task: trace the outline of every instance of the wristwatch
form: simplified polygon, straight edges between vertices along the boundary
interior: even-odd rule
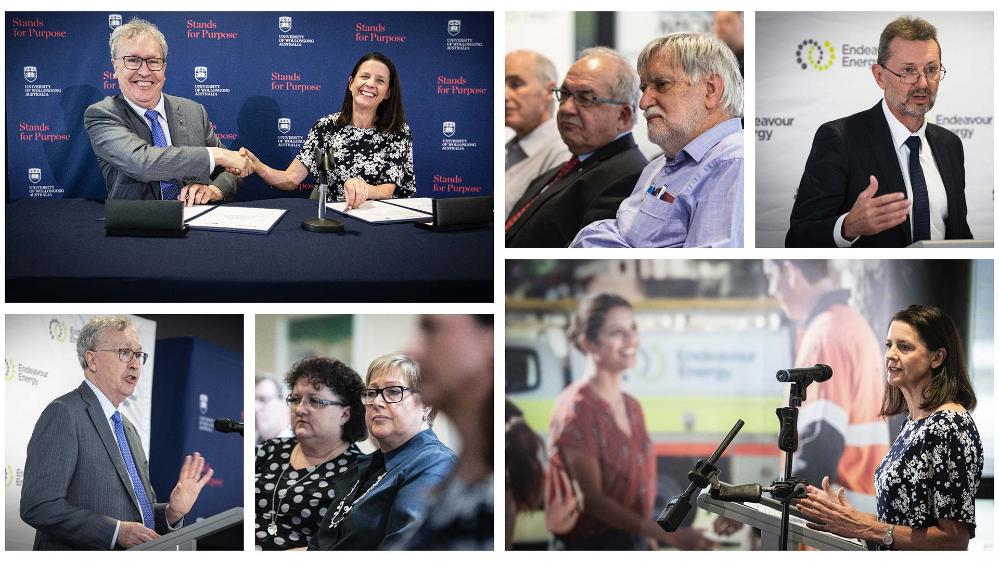
[[[883,544],[890,549],[894,541],[893,538],[893,532],[895,525],[893,524],[889,524],[888,529],[884,536],[882,540]]]

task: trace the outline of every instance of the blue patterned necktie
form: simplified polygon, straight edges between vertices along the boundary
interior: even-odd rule
[[[141,509],[143,524],[150,529],[154,529],[155,525],[152,507],[150,503],[144,486],[140,478],[128,443],[125,434],[120,413],[116,411],[111,417],[114,424],[115,433],[119,449],[124,461]]]
[[[921,141],[919,136],[911,136],[904,142],[909,148],[909,177],[913,195],[912,205],[913,227],[913,242],[931,239],[930,228],[930,213],[927,186],[919,160]]]
[[[144,115],[150,123],[153,141],[155,147],[161,148],[169,146],[166,140],[166,137],[158,118],[159,114],[154,108],[146,111]],[[176,181],[160,181],[162,200],[176,200],[179,195],[178,185]]]

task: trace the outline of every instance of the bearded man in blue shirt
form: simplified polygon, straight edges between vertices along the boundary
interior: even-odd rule
[[[743,83],[736,57],[724,43],[708,34],[683,32],[663,36],[647,44],[637,60],[642,94],[640,105],[647,120],[650,139],[665,152],[646,166],[631,195],[621,203],[615,218],[593,222],[579,231],[571,247],[743,247],[743,199],[744,171],[742,115],[743,105]]]

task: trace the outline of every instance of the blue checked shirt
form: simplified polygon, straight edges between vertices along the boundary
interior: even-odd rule
[[[644,170],[633,192],[619,207],[616,218],[598,221],[584,227],[576,236],[570,247],[743,247],[743,196],[744,176],[743,131],[739,117],[718,124],[690,142],[671,160],[664,155],[650,162]]]

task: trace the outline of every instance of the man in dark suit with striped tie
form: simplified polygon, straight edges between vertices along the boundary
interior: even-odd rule
[[[568,161],[547,171],[533,181],[514,205],[505,224],[507,247],[567,247],[581,228],[595,221],[614,217],[621,202],[630,194],[647,161],[636,145],[631,132],[639,94],[637,72],[630,61],[611,49],[597,47],[584,50],[568,72],[560,88],[554,92],[559,105],[556,120],[561,137],[573,155]]]
[[[925,115],[934,105],[939,86],[946,74],[934,27],[921,18],[901,17],[886,26],[879,41],[878,61],[871,70],[885,98],[869,110],[825,124],[817,131],[796,196],[786,240],[787,247],[904,247],[918,241],[973,238],[967,222],[963,145],[954,133],[926,121]]]
[[[203,487],[213,476],[212,468],[202,475],[205,460],[197,452],[185,458],[178,481],[167,503],[156,503],[155,493],[150,483],[148,465],[139,437],[134,427],[118,410],[118,406],[134,392],[148,354],[143,351],[136,327],[128,317],[99,317],[90,320],[82,329],[77,340],[77,353],[86,380],[76,389],[56,399],[45,408],[36,424],[28,444],[20,506],[21,519],[36,529],[34,550],[101,550],[131,548],[180,527]]]

